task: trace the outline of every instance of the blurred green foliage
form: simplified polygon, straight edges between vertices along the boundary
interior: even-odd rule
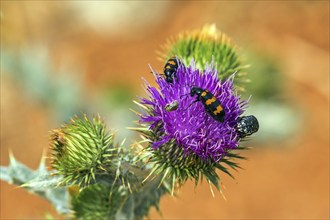
[[[132,101],[135,96],[134,96],[132,88],[127,85],[125,85],[121,83],[116,83],[115,86],[103,88],[100,91],[102,95],[102,101],[107,105],[113,105],[118,107],[118,108],[122,107],[126,108],[132,104]]]
[[[243,96],[250,96],[252,93],[252,102],[269,101],[278,101],[283,94],[283,77],[281,71],[280,64],[275,58],[270,56],[266,54],[261,54],[253,51],[249,51],[246,56],[246,62],[250,64],[250,66],[247,70],[248,74],[247,77],[251,83],[245,83],[246,92]]]
[[[246,53],[246,61],[251,65],[247,70],[248,74],[247,76],[250,82],[245,84],[246,92],[241,95],[245,100],[251,96],[248,107],[245,113],[246,115],[253,114],[258,118],[260,127],[257,135],[255,135],[250,143],[257,142],[281,142],[289,140],[298,132],[300,125],[300,120],[301,115],[300,112],[293,108],[291,101],[284,97],[285,92],[284,90],[284,86],[286,82],[284,74],[282,73],[281,64],[275,57],[264,53],[256,52],[253,49]]]
[[[81,111],[88,112],[87,104],[85,102],[83,93],[82,82],[77,76],[77,72],[65,69],[61,72],[55,72],[53,69],[46,48],[35,46],[36,47],[26,48],[16,52],[4,49],[2,50],[1,61],[2,72],[12,78],[21,88],[21,94],[40,105],[49,107],[52,111],[55,117],[60,121],[68,120],[76,113]]]

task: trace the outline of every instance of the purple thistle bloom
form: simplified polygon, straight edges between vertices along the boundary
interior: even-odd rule
[[[168,142],[175,142],[177,147],[182,147],[186,155],[192,153],[205,160],[218,162],[225,156],[228,151],[238,147],[240,139],[236,131],[237,119],[243,113],[243,109],[246,105],[248,101],[241,101],[233,86],[233,76],[226,80],[220,81],[217,73],[211,65],[203,72],[195,68],[195,64],[193,60],[190,66],[179,65],[177,71],[172,83],[168,83],[159,74],[152,70],[156,78],[159,89],[157,89],[146,82],[146,89],[150,96],[150,99],[141,98],[141,103],[145,105],[149,105],[150,111],[141,116],[141,122],[150,123],[149,129],[156,134],[156,140],[152,140],[154,149],[157,149]],[[224,122],[216,121],[207,111],[201,100],[193,103],[197,99],[197,95],[191,96],[190,91],[193,86],[202,88],[211,92],[221,104],[225,113]],[[173,103],[178,104],[172,109],[168,109]]]

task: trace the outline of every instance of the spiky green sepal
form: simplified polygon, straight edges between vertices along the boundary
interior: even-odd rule
[[[150,172],[144,181],[156,178],[156,179],[160,179],[160,185],[164,183],[168,186],[173,196],[175,188],[180,188],[188,180],[194,181],[196,186],[205,178],[209,184],[215,186],[221,192],[221,179],[218,170],[234,178],[231,172],[240,168],[238,160],[246,159],[236,151],[248,149],[245,147],[239,147],[234,150],[229,151],[220,161],[216,162],[210,159],[204,160],[192,153],[184,152],[183,148],[174,141],[170,141],[156,149],[151,147],[153,142],[157,141],[157,134],[147,128],[145,124],[140,127],[130,129],[141,132],[143,138],[138,145],[142,148],[142,152],[139,156],[141,160],[148,165]],[[148,142],[147,146],[143,145]],[[211,191],[213,195],[212,188]]]
[[[186,66],[190,64],[194,58],[197,68],[204,71],[211,61],[214,60],[214,66],[218,73],[220,79],[226,79],[234,73],[236,72],[235,83],[239,88],[241,83],[246,82],[244,69],[247,67],[241,64],[241,60],[237,52],[237,48],[226,35],[217,30],[215,24],[212,25],[206,25],[201,29],[190,31],[186,31],[171,39],[163,46],[164,52],[160,52],[162,61],[165,62],[171,57],[176,56],[183,61]]]
[[[91,122],[85,114],[82,118],[74,117],[69,124],[64,124],[61,128],[52,130],[50,135],[52,155],[52,167],[56,170],[56,174],[59,174],[63,176],[61,184],[68,185],[74,185],[76,184],[83,188],[92,183],[95,183],[97,179],[104,182],[110,182],[117,178],[121,173],[118,171],[122,160],[123,148],[119,145],[114,144],[113,140],[114,134],[106,131],[106,128],[104,123],[99,116],[95,116]]]

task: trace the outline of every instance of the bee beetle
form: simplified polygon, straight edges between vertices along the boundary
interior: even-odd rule
[[[164,109],[169,112],[169,111],[173,111],[178,109],[179,105],[178,107],[179,104],[177,100],[174,100],[174,101],[165,105]]]
[[[175,75],[178,67],[181,62],[175,57],[171,57],[166,63],[164,67],[164,73],[166,82],[171,83],[173,82],[173,78]]]
[[[252,115],[248,115],[248,116],[239,117],[238,120],[236,130],[237,131],[240,138],[243,138],[252,134],[258,131],[259,127],[259,123],[256,117]]]
[[[210,92],[207,90],[203,89],[199,87],[192,87],[190,91],[190,96],[192,97],[196,95],[197,95],[197,99],[192,104],[198,101],[201,101],[203,104],[207,112],[216,120],[222,122],[224,121],[225,114],[224,110],[222,106],[215,96]]]

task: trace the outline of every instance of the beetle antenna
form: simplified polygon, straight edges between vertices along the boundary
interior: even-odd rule
[[[197,99],[191,103],[188,107],[189,108],[195,103],[196,103],[200,100]]]

